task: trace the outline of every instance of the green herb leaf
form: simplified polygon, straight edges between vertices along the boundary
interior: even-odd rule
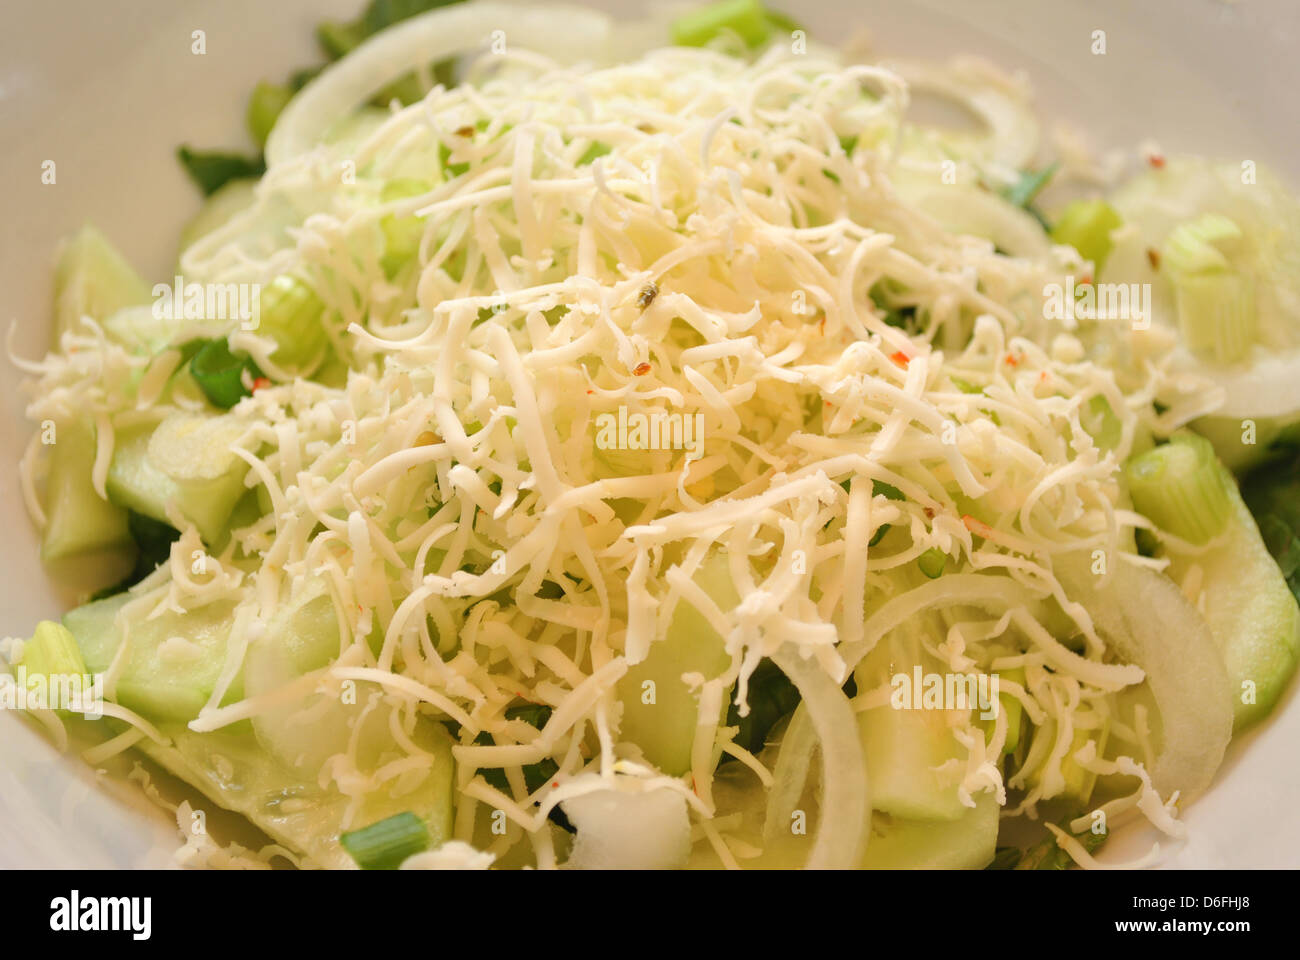
[[[207,197],[232,180],[260,177],[265,171],[265,164],[260,156],[251,157],[228,152],[214,151],[196,151],[184,145],[178,149],[178,158],[190,177]]]
[[[261,371],[248,355],[231,353],[226,339],[219,338],[207,341],[195,352],[190,362],[191,372],[195,380],[211,402],[222,409],[228,409],[250,394],[244,383],[243,372],[247,370],[251,380],[262,376]]]

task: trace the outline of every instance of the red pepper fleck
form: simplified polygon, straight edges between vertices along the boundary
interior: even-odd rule
[[[258,377],[253,380],[252,391],[255,392],[258,390],[271,385],[271,381],[265,377]]]
[[[1009,352],[1004,358],[1004,364],[1011,366],[1017,366],[1020,362],[1018,358]]]
[[[1153,248],[1147,248],[1146,253],[1152,269],[1157,270],[1159,269],[1161,260],[1159,252]]]
[[[552,787],[557,789],[559,785],[558,782],[552,782]]]
[[[819,334],[824,335],[826,320],[825,314],[823,314],[819,322]]]
[[[652,366],[647,362],[642,362],[635,367],[633,371],[634,375],[639,376],[643,376],[650,372]]]
[[[933,509],[929,507],[924,507],[923,511],[927,518],[931,519],[934,517],[935,513]]]
[[[595,391],[588,389],[586,392],[587,395],[593,395]]]
[[[991,536],[992,530],[988,525],[977,519],[969,515],[963,515],[962,520],[965,527],[971,532],[987,539]]]
[[[1093,279],[1091,275],[1084,275],[1079,282],[1079,286],[1089,286],[1093,284]]]
[[[890,358],[894,363],[903,368],[906,369],[910,362],[910,357],[904,352],[900,350],[891,355]]]
[[[1148,162],[1151,167],[1155,169],[1163,169],[1166,163],[1165,158],[1162,154],[1154,153],[1148,157]]]
[[[1043,383],[1047,382],[1048,378],[1048,373],[1045,371],[1041,371],[1039,375],[1039,382]]]

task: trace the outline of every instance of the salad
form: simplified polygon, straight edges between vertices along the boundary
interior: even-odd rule
[[[662,21],[626,25],[581,8],[377,0],[355,21],[320,26],[328,64],[255,88],[247,116],[259,155],[179,150],[207,201],[181,238],[174,275],[148,284],[93,227],[70,239],[58,259],[53,346],[42,359],[18,358],[34,432],[20,466],[46,563],[89,562],[99,591],[7,647],[0,692],[87,762],[152,786],[165,773],[193,788],[175,812],[187,865],[350,868],[1062,868],[1096,865],[1113,830],[1142,819],[1165,836],[1138,864],[1154,863],[1188,833],[1180,815],[1212,782],[1232,736],[1264,720],[1284,696],[1300,650],[1300,204],[1273,174],[1252,164],[1135,150],[1122,170],[1044,141],[1025,81],[982,61],[857,63],[754,0],[726,0]],[[910,106],[926,96],[956,102],[974,121],[963,129],[914,122]],[[259,839],[212,838],[193,824],[215,806],[243,816]]]

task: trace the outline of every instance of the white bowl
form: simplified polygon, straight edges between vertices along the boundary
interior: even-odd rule
[[[9,5],[0,34],[0,179],[6,190],[0,237],[0,284],[17,354],[37,357],[48,343],[52,254],[57,242],[89,220],[105,231],[149,278],[169,277],[179,230],[199,201],[173,157],[177,144],[241,147],[243,106],[253,83],[317,61],[312,28],[322,18],[355,16],[363,0],[222,0],[134,0],[129,4],[64,0],[56,4]],[[1294,54],[1300,35],[1300,8],[1291,0],[1163,0],[1042,3],[1038,0],[913,0],[912,4],[824,0],[785,5],[805,21],[813,37],[833,41],[867,28],[882,55],[938,57],[972,51],[1029,73],[1048,121],[1067,120],[1087,132],[1096,146],[1131,146],[1150,137],[1167,149],[1266,162],[1300,185],[1300,133],[1290,95],[1300,81]],[[106,792],[76,756],[60,756],[19,717],[0,716],[0,867],[123,867],[167,864],[176,829],[157,809],[141,805],[135,786]],[[1300,863],[1300,770],[1294,746],[1300,736],[1300,708],[1293,691],[1266,725],[1233,744],[1215,786],[1186,812],[1192,838],[1165,861],[1183,867],[1291,867]],[[0,449],[11,463],[0,472],[0,525],[8,541],[0,567],[0,634],[27,636],[38,619],[58,617],[70,600],[39,565],[37,538],[25,514],[14,465],[28,436],[13,368],[4,365]],[[1112,842],[1111,856],[1142,850],[1148,838],[1131,833]],[[604,0],[593,5],[628,15],[644,7],[635,0]],[[1095,30],[1106,31],[1106,55],[1091,53]],[[55,161],[56,184],[41,183],[42,162]],[[191,53],[195,30],[204,30],[206,55]]]

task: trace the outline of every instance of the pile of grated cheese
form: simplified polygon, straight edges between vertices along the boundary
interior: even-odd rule
[[[524,52],[495,57],[466,84],[381,116],[265,174],[254,207],[186,250],[180,266],[187,282],[260,282],[289,271],[310,283],[325,305],[328,337],[351,368],[344,387],[284,377],[268,338],[233,328],[229,338],[275,379],[231,411],[246,429],[236,448],[272,507],[196,575],[189,566],[198,535],[189,528],[166,565],[134,590],[133,606],[178,610],[237,599],[236,630],[223,680],[192,729],[211,731],[275,707],[273,695],[219,706],[259,626],[301,592],[326,583],[342,634],[341,656],[311,683],[374,682],[407,719],[422,714],[459,723],[457,839],[469,841],[486,809],[504,810],[513,827],[489,852],[499,856],[526,836],[538,865],[556,860],[546,816],[589,764],[683,792],[699,820],[713,818],[711,749],[732,732],[703,723],[691,780],[663,777],[620,740],[616,682],[662,635],[677,603],[696,605],[725,638],[732,665],[719,679],[697,682],[705,702],[745,701],[747,679],[762,658],[790,643],[840,683],[874,641],[863,629],[872,610],[917,588],[904,574],[930,548],[948,554],[948,569],[995,573],[1043,595],[1064,596],[1049,566],[1052,555],[1078,548],[1107,550],[1114,565],[1151,562],[1132,551],[1131,530],[1145,523],[1122,504],[1115,474],[1166,375],[1158,358],[1144,357],[1128,378],[1090,361],[1080,336],[1043,320],[1041,290],[1075,265],[1062,247],[1038,259],[1005,257],[982,239],[951,234],[907,204],[892,185],[908,88],[891,71],[775,50],[750,63],[712,51],[670,48],[609,69],[561,68]],[[1107,694],[1130,683],[1083,618],[1086,652],[1016,638],[1042,629],[1025,609],[985,620],[962,606],[931,651],[957,670],[1027,667],[1025,688],[1004,684],[1035,721],[1059,721],[1046,772],[1021,809],[1054,795],[1073,732],[1100,724]],[[88,411],[97,417],[104,470],[115,429],[166,415],[177,402],[159,399],[176,356],[141,360],[92,327],[39,365],[29,414],[38,419]],[[704,416],[702,457],[681,450],[609,451],[596,447],[597,417],[627,411]],[[956,775],[964,794],[1006,791],[997,763],[1005,728],[990,743],[974,726],[958,733],[971,758]],[[415,216],[424,222],[416,260],[390,278],[381,264],[385,223]],[[740,605],[721,611],[691,578],[711,550],[725,551]],[[339,792],[359,798],[410,768],[392,764],[365,778],[345,764],[321,772]],[[1116,447],[1102,451],[1084,423],[1094,397],[1103,397],[1122,428]],[[892,323],[871,296],[884,283],[925,322],[921,331]],[[519,699],[554,708],[542,731],[504,715]],[[549,756],[560,772],[530,797],[521,768]],[[422,191],[385,203],[382,185],[397,178],[425,180]],[[867,546],[883,524],[907,532],[905,546]],[[1112,717],[1112,735],[1141,751],[1143,734]],[[513,796],[487,784],[482,769],[504,768]],[[872,480],[897,487],[905,501],[872,493]],[[417,767],[428,755],[396,738]],[[708,842],[726,849],[726,831],[707,830]],[[1021,647],[998,660],[997,643]]]

